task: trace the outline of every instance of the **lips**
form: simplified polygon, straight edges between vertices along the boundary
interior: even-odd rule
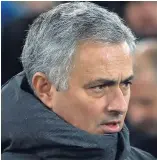
[[[105,133],[115,133],[120,131],[121,130],[120,123],[119,121],[112,121],[114,122],[109,122],[101,125],[102,129],[104,132]]]

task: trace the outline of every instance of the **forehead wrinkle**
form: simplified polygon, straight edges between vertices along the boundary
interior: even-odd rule
[[[76,60],[76,64],[77,68],[86,74],[92,76],[92,75],[97,76],[97,75],[103,77],[112,77],[114,78],[126,69],[128,73],[127,67],[130,71],[130,64],[128,67],[128,63],[129,55],[124,53],[123,49],[122,45],[113,45],[113,44],[109,46],[105,45],[100,45],[95,43],[91,45],[90,43],[86,44],[85,44],[78,46],[78,48],[75,60]],[[109,53],[112,52],[112,54]],[[93,74],[94,72],[95,74],[95,75]],[[121,66],[120,68],[118,67]],[[116,69],[119,68],[118,70]],[[115,73],[114,75],[112,74]],[[87,51],[87,55],[86,53]],[[126,58],[126,62],[125,60]]]

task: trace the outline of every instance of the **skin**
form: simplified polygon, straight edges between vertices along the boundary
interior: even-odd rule
[[[129,122],[138,130],[142,131],[153,136],[153,135],[157,135],[157,85],[153,70],[150,63],[145,55],[143,56],[144,55],[135,58],[137,58],[138,65],[136,68],[137,71],[135,72],[136,74],[135,75],[136,79],[134,79],[133,84],[131,88],[131,95],[129,107],[128,118]],[[140,58],[140,62],[139,60]]]
[[[74,67],[70,73],[69,82],[69,86],[68,90],[64,91],[56,91],[55,87],[48,81],[44,75],[39,72],[35,74],[32,81],[35,89],[38,96],[45,105],[51,109],[61,117],[69,123],[78,128],[93,134],[104,134],[108,132],[104,124],[110,121],[117,120],[119,121],[119,131],[122,129],[127,110],[130,97],[130,85],[133,73],[132,64],[132,59],[129,53],[129,49],[126,43],[114,44],[107,45],[103,43],[87,42],[80,42],[76,50],[76,54],[73,61]]]

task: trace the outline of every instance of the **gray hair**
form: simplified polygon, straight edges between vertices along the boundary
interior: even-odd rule
[[[23,66],[25,72],[29,83],[32,88],[32,79],[33,75],[37,72],[41,72],[45,74],[48,78],[55,86],[57,88],[64,90],[68,89],[68,84],[69,74],[72,68],[72,62],[74,54],[75,54],[76,46],[79,41],[86,40],[100,41],[106,43],[117,43],[126,42],[132,52],[135,47],[135,38],[132,33],[130,29],[124,25],[121,19],[114,13],[108,11],[108,10],[89,2],[72,2],[59,5],[54,9],[42,14],[36,19],[32,25],[29,30],[23,50],[22,54],[21,59]]]

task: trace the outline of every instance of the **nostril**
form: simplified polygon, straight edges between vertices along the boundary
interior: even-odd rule
[[[122,116],[127,112],[117,111],[111,111],[109,112],[111,116],[121,118],[121,116]]]

